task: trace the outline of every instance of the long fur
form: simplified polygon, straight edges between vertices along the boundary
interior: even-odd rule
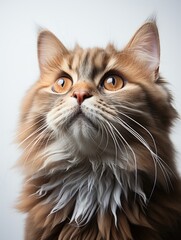
[[[18,164],[22,168],[25,175],[24,185],[17,208],[21,211],[27,213],[25,240],[69,240],[132,240],[178,240],[181,235],[181,198],[180,181],[174,162],[174,149],[168,134],[173,122],[178,115],[172,105],[172,97],[167,89],[165,81],[158,75],[160,51],[158,31],[155,22],[150,22],[143,25],[136,33],[128,44],[122,51],[117,51],[111,44],[105,49],[96,48],[90,49],[83,49],[77,46],[72,50],[67,50],[63,45],[52,33],[45,31],[40,33],[38,41],[38,54],[41,73],[40,79],[35,83],[27,93],[23,102],[21,115],[17,138],[23,152]],[[102,87],[102,82],[108,75],[120,75],[124,80],[124,87],[116,91],[108,91]],[[53,86],[58,77],[69,77],[73,83],[69,91],[63,94],[54,93]],[[80,103],[73,93],[82,91],[89,95]]]

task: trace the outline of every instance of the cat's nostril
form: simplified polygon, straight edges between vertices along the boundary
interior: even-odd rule
[[[92,96],[88,91],[77,91],[73,92],[73,95],[72,96],[77,99],[77,100],[80,106],[84,100]]]

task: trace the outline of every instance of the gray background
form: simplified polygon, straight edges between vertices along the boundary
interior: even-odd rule
[[[20,104],[22,98],[25,92],[38,77],[39,73],[36,51],[36,46],[37,30],[38,26],[45,27],[54,32],[62,41],[68,47],[73,47],[75,42],[79,42],[84,47],[88,47],[97,45],[104,47],[109,41],[114,42],[117,47],[123,47],[142,23],[153,14],[157,15],[157,21],[159,29],[161,42],[161,64],[160,69],[162,74],[168,80],[170,89],[174,94],[174,103],[180,114],[181,112],[181,76],[180,78],[181,65],[181,1],[177,0],[154,0],[150,1],[142,0],[129,0],[125,1],[117,0],[58,0],[34,0],[28,1],[24,0],[0,0],[0,108],[0,194],[0,240],[6,240],[10,239],[23,240],[23,223],[24,216],[16,212],[13,208],[16,199],[21,187],[22,178],[20,173],[12,168],[20,153],[13,141],[17,123]],[[181,152],[181,124],[178,120],[172,133],[172,137],[178,152],[177,157]],[[181,164],[178,156],[178,163],[181,173]]]

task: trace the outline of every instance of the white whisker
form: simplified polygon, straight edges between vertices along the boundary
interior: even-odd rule
[[[116,122],[120,123],[122,127],[124,127],[129,132],[144,146],[145,146],[150,153],[152,157],[154,165],[154,170],[155,168],[154,175],[155,175],[154,178],[153,186],[149,199],[150,199],[153,193],[155,186],[156,186],[157,176],[158,171],[157,170],[157,164],[158,164],[162,172],[166,183],[168,188],[168,184],[167,183],[170,179],[168,173],[170,170],[169,166],[158,156],[157,151],[156,143],[152,134],[142,125],[136,121],[132,118],[125,114],[119,111],[119,113],[123,115],[128,118],[139,126],[143,129],[144,129],[151,139],[153,143],[155,150],[155,152],[152,150],[146,140],[135,130],[126,122],[120,118],[119,117],[115,117]],[[167,169],[163,166],[163,164],[166,165]]]
[[[24,164],[26,163],[30,156],[32,151],[33,151],[35,147],[40,141],[41,140],[43,139],[42,135],[45,133],[46,133],[47,130],[46,125],[44,125],[40,127],[38,132],[34,133],[33,135],[37,134],[37,136],[28,144],[24,150],[27,151],[26,154],[26,155],[25,159]],[[36,153],[38,150],[39,149],[36,149]],[[35,158],[34,161],[36,160]],[[27,150],[28,148],[28,152]]]
[[[147,128],[146,128],[141,124],[134,119],[129,116],[128,115],[123,113],[124,112],[118,111],[119,113],[129,119],[133,122],[135,123],[148,133],[148,134],[152,140],[154,145],[155,151],[156,156],[157,154],[157,148],[155,140],[153,136]]]
[[[36,134],[37,134],[42,131],[42,129],[46,126],[44,125],[41,126],[35,130],[22,141],[19,143],[18,148],[20,147],[27,141]],[[33,124],[35,125],[38,123]]]
[[[135,193],[137,188],[138,183],[137,176],[137,163],[136,156],[133,149],[132,148],[125,139],[122,135],[112,123],[110,123],[110,124],[117,134],[124,142],[128,147],[130,150],[133,156],[134,163],[135,177]]]

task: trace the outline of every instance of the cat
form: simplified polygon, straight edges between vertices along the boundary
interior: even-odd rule
[[[25,240],[171,240],[178,240],[181,236],[181,195],[179,175],[175,165],[174,148],[169,135],[172,126],[178,115],[172,104],[172,98],[165,81],[160,75],[159,71],[160,57],[160,45],[157,25],[154,20],[149,20],[141,26],[121,52],[110,44],[104,49],[98,48],[84,49],[77,45],[74,49],[68,50],[53,33],[47,30],[41,31],[38,38],[38,56],[40,71],[40,77],[27,93],[23,101],[18,129],[17,140],[23,150],[18,165],[23,171],[25,179],[17,207],[22,212],[27,213],[25,232]]]

